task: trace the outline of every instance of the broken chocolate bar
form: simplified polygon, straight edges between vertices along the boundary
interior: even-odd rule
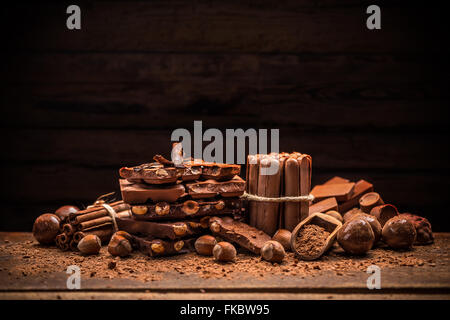
[[[202,177],[205,179],[211,179],[220,181],[229,180],[235,176],[240,174],[240,165],[234,164],[225,164],[206,162],[202,162]]]
[[[340,204],[339,203],[338,211],[342,213],[343,212],[345,212],[358,205],[358,202],[361,197],[369,192],[373,192],[373,185],[370,183],[364,180],[359,180],[359,181],[355,183],[354,189],[350,199]]]
[[[149,239],[155,239],[159,238],[166,239],[171,239],[171,240],[200,235],[204,233],[208,226],[206,223],[202,223],[195,221],[164,222],[166,223],[157,222],[139,221],[127,218],[116,219],[117,223],[119,229],[134,235],[145,237]]]
[[[236,217],[244,215],[245,211],[242,200],[238,198],[231,198],[225,199],[207,201],[197,200],[187,200],[183,202],[175,203],[160,202],[156,204],[140,205],[133,205],[131,209],[134,219],[139,220],[153,221],[175,219],[194,218],[215,215],[232,215]]]
[[[350,183],[350,180],[337,176],[334,177],[328,180],[324,183],[323,183],[324,185],[329,184],[335,184]]]
[[[262,231],[255,228],[245,223],[233,220],[232,218],[226,217],[222,218],[216,217],[212,217],[209,222],[210,222],[210,228],[213,233],[228,241],[235,243],[248,250],[256,254],[259,254],[262,247],[267,241],[271,240],[270,236]]]
[[[309,207],[309,215],[310,215],[317,212],[322,213],[324,213],[330,210],[337,210],[338,208],[338,204],[336,200],[336,198],[332,197],[325,199],[318,202],[314,204]]]
[[[341,183],[337,184],[332,184],[318,185],[313,188],[311,192],[318,201],[322,199],[331,197],[335,197],[337,201],[346,201],[350,199],[352,195],[355,185],[355,183]]]
[[[242,195],[245,189],[245,181],[241,178],[239,176],[235,176],[232,180],[220,182],[212,179],[204,181],[200,181],[193,183],[187,183],[186,186],[187,193],[194,199],[211,198],[219,195],[223,197],[237,197]]]
[[[158,239],[148,239],[132,235],[133,246],[142,252],[152,257],[163,256],[167,256],[181,254],[191,252],[195,250],[194,245],[196,238],[185,239],[181,240],[169,240],[169,241]]]
[[[161,164],[157,162],[153,163],[145,164],[133,167],[122,167],[119,171],[120,176],[125,179],[131,182],[136,183],[140,183],[144,182],[150,184],[162,184],[175,183],[179,177],[179,173],[177,168],[173,167],[165,167]]]
[[[182,184],[170,185],[158,185],[134,184],[124,179],[119,179],[122,197],[122,198],[125,203],[134,204],[139,204],[144,203],[150,200],[154,202],[174,202],[185,195],[185,188]]]

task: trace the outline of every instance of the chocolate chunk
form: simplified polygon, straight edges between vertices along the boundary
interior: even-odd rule
[[[234,164],[225,164],[206,162],[202,162],[202,177],[205,179],[211,179],[220,181],[229,180],[235,176],[240,174],[240,165]]]
[[[212,217],[210,220],[210,228],[213,233],[228,241],[233,242],[250,251],[256,254],[259,254],[262,247],[267,241],[271,240],[270,236],[262,231],[255,228],[245,223],[233,220],[232,218],[226,217],[222,218],[216,217]]]
[[[133,235],[145,237],[148,239],[171,239],[171,240],[184,238],[202,234],[207,230],[208,226],[199,222],[195,221],[164,222],[166,223],[157,222],[139,221],[127,218],[116,219],[119,229]]]
[[[144,203],[150,200],[154,202],[162,202],[160,201],[174,202],[185,195],[185,188],[182,184],[170,185],[167,186],[163,185],[158,185],[134,184],[124,179],[119,179],[122,196],[123,201],[130,204],[137,204]]]
[[[324,185],[329,184],[335,184],[350,183],[350,180],[337,176],[334,177],[328,180],[324,183],[323,183]]]
[[[354,188],[353,193],[350,198],[350,199],[340,204],[339,203],[339,207],[338,211],[342,213],[347,211],[352,208],[358,205],[359,200],[363,195],[373,191],[373,184],[370,183],[364,180],[359,180],[359,181],[355,183],[355,187]]]
[[[193,218],[216,215],[226,215],[241,216],[245,214],[245,208],[242,200],[238,198],[231,198],[225,199],[207,201],[203,200],[187,200],[183,202],[171,203],[162,202],[162,203],[142,205],[133,205],[131,209],[134,219],[139,220],[153,221],[178,219]]]
[[[331,197],[326,199],[325,199],[318,202],[314,204],[309,207],[309,215],[310,215],[317,212],[324,213],[330,210],[336,210],[338,209],[338,205],[336,199],[337,198]]]
[[[177,168],[173,167],[166,167],[160,163],[154,162],[156,163],[143,164],[139,166],[131,167],[122,167],[119,171],[120,176],[125,179],[131,182],[136,183],[140,183],[144,182],[150,184],[164,184],[175,183],[180,175]]]
[[[200,181],[193,183],[186,183],[186,189],[188,193],[193,199],[210,198],[219,195],[223,197],[237,197],[243,194],[245,187],[245,181],[238,176],[236,176],[232,179],[227,181],[220,182],[212,179],[204,181]]]
[[[152,239],[150,240],[142,237],[132,236],[133,241],[133,246],[137,249],[146,254],[152,257],[163,256],[168,256],[173,255],[182,254],[195,251],[194,244],[197,238],[193,238],[180,240],[169,240],[169,241],[158,239]]]
[[[331,197],[335,197],[337,201],[346,201],[350,199],[352,195],[355,185],[355,183],[341,183],[337,184],[316,185],[311,191],[311,192],[318,201],[322,199]]]

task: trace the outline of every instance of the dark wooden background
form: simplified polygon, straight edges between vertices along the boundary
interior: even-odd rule
[[[435,229],[448,231],[449,160],[448,143],[448,36],[444,18],[445,11],[404,1],[371,2],[346,0],[238,1],[164,1],[146,2],[79,2],[82,12],[82,31],[70,31],[65,28],[67,3],[22,3],[1,7],[2,51],[1,55],[2,81],[2,187],[0,226],[1,230],[30,230],[35,216],[64,204],[89,204],[97,195],[118,189],[118,168],[123,165],[134,165],[149,161],[155,153],[169,153],[171,130],[180,127],[192,129],[194,120],[202,120],[205,128],[280,128],[280,149],[286,151],[296,150],[313,156],[313,183],[320,183],[337,174],[355,180],[363,178],[373,182],[384,199],[397,205],[401,211],[412,211],[429,217]],[[382,30],[370,31],[365,26],[367,4],[379,3],[382,10]]]

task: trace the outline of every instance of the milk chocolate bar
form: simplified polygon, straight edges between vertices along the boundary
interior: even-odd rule
[[[148,255],[152,257],[163,256],[168,256],[187,253],[195,250],[194,245],[196,238],[192,238],[180,240],[172,240],[152,239],[148,239],[141,237],[136,236],[132,236],[133,247]]]
[[[211,198],[219,195],[223,197],[237,197],[243,194],[245,187],[245,181],[238,176],[236,176],[232,179],[227,181],[217,181],[212,179],[204,181],[199,181],[192,183],[187,183],[186,186],[187,193],[194,199]]]
[[[309,215],[310,215],[317,212],[322,213],[324,213],[330,210],[337,210],[338,208],[338,204],[336,200],[336,198],[332,197],[325,199],[318,202],[310,206],[309,207]]]
[[[189,221],[167,222],[162,223],[158,222],[139,221],[129,218],[117,218],[116,221],[119,229],[127,232],[133,235],[144,237],[148,239],[170,239],[172,240],[204,234],[208,227],[208,223],[202,223],[199,221]]]
[[[169,185],[151,185],[135,183],[132,183],[124,179],[119,179],[122,197],[122,198],[125,203],[134,204],[140,204],[148,201],[159,202],[167,201],[165,202],[174,202],[180,198],[186,195],[185,191],[185,187],[181,184]]]
[[[355,183],[355,185],[352,196],[351,195],[350,199],[340,204],[339,203],[338,211],[341,212],[345,212],[358,205],[359,199],[365,194],[373,191],[373,184],[370,183],[364,180],[360,180]]]
[[[334,184],[318,185],[313,188],[311,192],[318,201],[322,199],[331,197],[335,197],[337,201],[346,201],[350,199],[353,193],[354,188],[356,183],[344,183]]]
[[[201,200],[187,200],[183,202],[172,203],[162,202],[154,204],[140,205],[133,205],[130,209],[135,220],[153,221],[178,219],[193,218],[216,215],[232,215],[236,217],[245,214],[245,208],[242,201],[238,198],[230,198],[226,199],[213,199],[209,201]]]
[[[267,241],[271,240],[270,236],[262,231],[255,228],[245,223],[233,220],[232,218],[228,217],[221,218],[217,217],[212,217],[209,222],[210,222],[210,228],[213,234],[217,235],[226,240],[237,244],[246,249],[256,254],[259,254],[262,247]]]
[[[234,164],[225,164],[206,162],[202,162],[202,178],[207,180],[211,179],[219,181],[230,180],[235,176],[240,174],[240,165]]]
[[[350,183],[350,180],[337,176],[334,177],[328,180],[324,183],[323,183],[324,185],[329,184],[337,184],[346,183]]]
[[[175,183],[177,180],[180,174],[177,168],[173,167],[165,167],[162,163],[155,162],[132,167],[124,167],[120,168],[119,173],[122,178],[126,179],[131,182],[136,183],[161,184]]]

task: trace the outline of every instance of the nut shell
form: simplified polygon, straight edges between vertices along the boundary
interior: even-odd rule
[[[370,213],[371,209],[379,205],[383,205],[384,203],[379,194],[375,192],[370,192],[365,194],[359,199],[359,203],[361,210],[365,213]]]
[[[337,240],[341,247],[348,253],[356,255],[360,255],[364,254],[369,251],[372,247],[374,243],[375,238],[374,233],[370,224],[364,219],[358,218],[354,218],[344,224],[337,234]]]
[[[411,248],[416,238],[416,230],[412,222],[406,218],[397,216],[387,221],[382,230],[382,238],[384,242],[392,248],[397,249],[406,249]]]
[[[325,213],[325,214],[329,215],[335,218],[341,222],[343,222],[343,218],[341,214],[337,211],[333,210],[330,210]]]
[[[59,233],[60,229],[60,220],[58,216],[50,213],[46,213],[39,216],[35,221],[33,227],[33,235],[38,242],[42,244],[46,245],[54,243],[56,237]]]
[[[281,263],[285,256],[285,251],[282,245],[277,241],[270,240],[265,243],[264,244],[261,249],[261,257],[265,260],[272,262],[274,262]]]
[[[209,235],[203,235],[196,240],[194,246],[196,250],[196,251],[199,255],[212,256],[213,254],[213,250],[215,246],[217,243],[216,239],[213,236]]]
[[[101,248],[101,242],[100,238],[96,235],[91,234],[86,236],[81,239],[77,246],[78,250],[82,253],[88,255],[98,254]]]
[[[283,247],[285,251],[289,251],[291,250],[291,246],[290,241],[292,234],[289,230],[285,229],[278,229],[274,235],[273,234],[272,240],[279,242]]]
[[[384,205],[377,206],[371,209],[370,214],[371,215],[375,216],[378,220],[382,227],[384,227],[385,223],[390,219],[398,215],[398,211],[396,207],[390,204],[386,204]]]
[[[234,261],[235,258],[237,253],[235,248],[231,243],[222,241],[216,244],[213,249],[213,255],[216,261],[227,262]]]

